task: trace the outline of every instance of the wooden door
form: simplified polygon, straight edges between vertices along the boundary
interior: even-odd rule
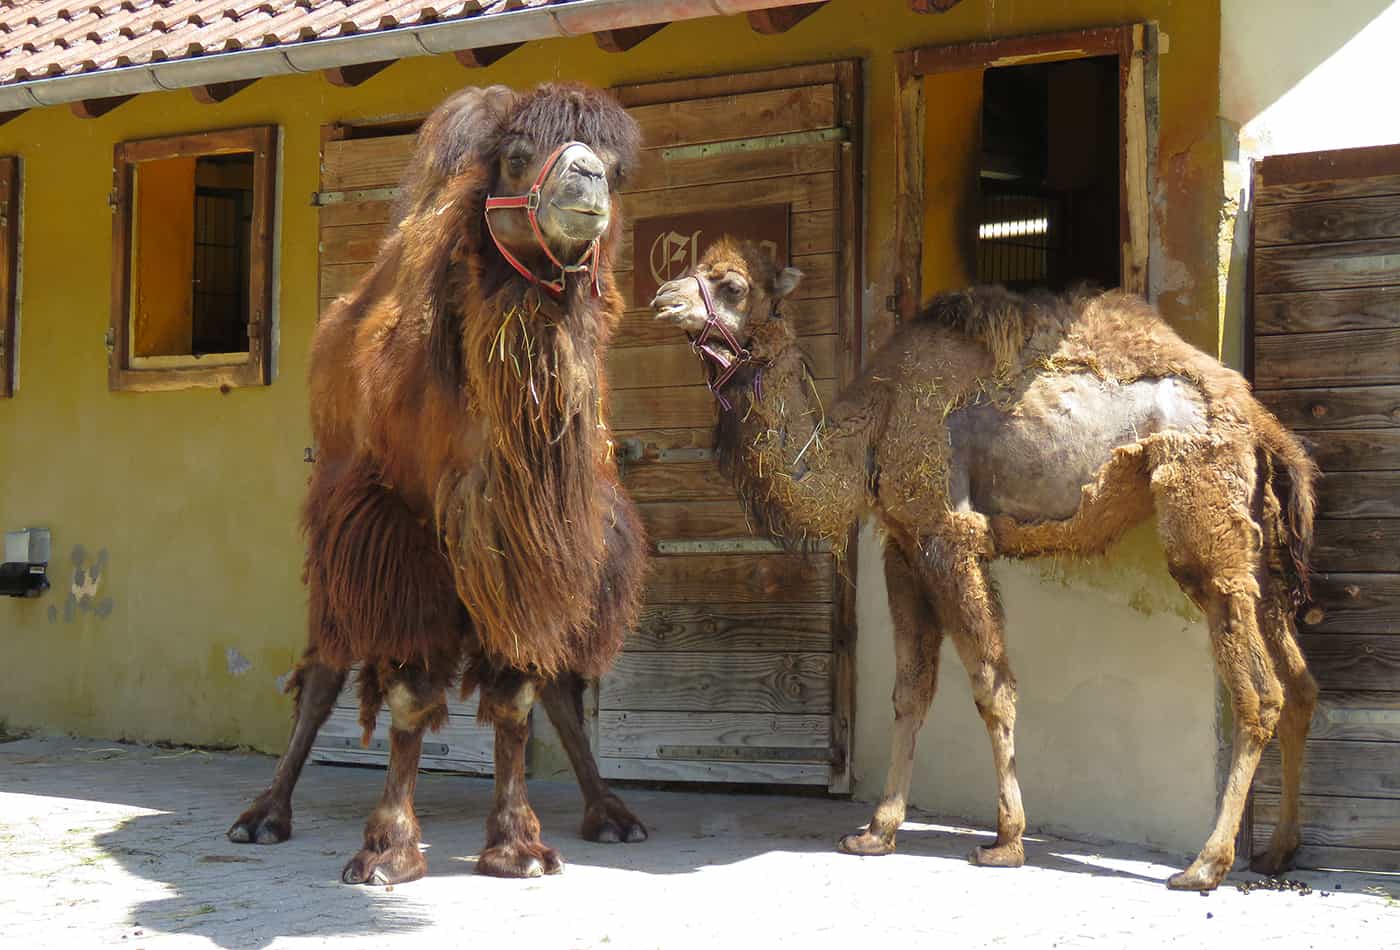
[[[416,121],[405,128],[332,126],[323,131],[321,162],[321,189],[313,199],[319,210],[319,312],[323,312],[336,297],[350,290],[376,259],[379,242],[388,224],[392,201],[397,197],[399,180],[416,143]],[[449,698],[449,721],[443,729],[424,738],[421,767],[426,770],[447,770],[490,776],[493,771],[493,730],[476,722],[477,700],[474,696],[464,703]],[[388,758],[389,712],[381,709],[373,742],[369,748],[361,747],[356,677],[352,674],[310,753],[313,761],[386,765]]]
[[[1309,740],[1303,785],[1301,865],[1400,871],[1400,146],[1267,157],[1255,167],[1251,276],[1252,376],[1259,398],[1307,442],[1322,470],[1314,558],[1314,601],[1300,611],[1301,644],[1322,691]],[[1254,786],[1254,847],[1263,848],[1277,816],[1280,769],[1276,744],[1267,751]]]
[[[625,186],[622,201],[627,227],[617,275],[629,308],[610,355],[611,419],[625,464],[623,480],[640,507],[653,544],[644,616],[612,672],[602,678],[593,700],[599,765],[608,778],[817,785],[847,791],[853,684],[853,563],[839,576],[830,554],[790,555],[755,534],[729,482],[718,472],[711,446],[716,407],[699,363],[675,327],[656,324],[646,307],[657,283],[687,270],[697,253],[724,231],[771,242],[806,274],[786,314],[796,322],[827,404],[860,360],[856,308],[859,204],[857,167],[859,90],[856,64],[842,63],[625,87],[616,92],[642,128],[645,149],[639,174]]]

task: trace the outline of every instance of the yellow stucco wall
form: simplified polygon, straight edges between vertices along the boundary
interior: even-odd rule
[[[1049,5],[966,0],[948,15],[913,15],[902,0],[834,0],[780,38],[757,35],[738,17],[673,25],[625,55],[602,53],[590,38],[536,42],[483,71],[465,71],[448,56],[402,61],[355,90],[338,89],[317,76],[264,79],[219,106],[197,105],[187,91],[142,96],[97,120],[78,120],[64,107],[34,111],[0,128],[0,152],[25,159],[20,375],[18,398],[0,404],[0,526],[52,528],[55,589],[40,600],[0,602],[0,719],[15,727],[280,749],[289,707],[276,688],[305,637],[297,511],[306,476],[307,410],[302,376],[316,309],[316,215],[307,198],[317,187],[318,128],[327,121],[425,112],[451,90],[472,83],[572,78],[601,85],[853,57],[866,63],[866,314],[882,306],[892,282],[896,49],[1139,20],[1156,20],[1171,42],[1161,61],[1152,284],[1168,317],[1194,341],[1213,347],[1217,340],[1215,231],[1220,185],[1217,124],[1218,3],[1201,0],[1079,0]],[[1116,779],[1122,770],[1070,735],[1087,715],[1115,722],[1104,750],[1128,748],[1141,722],[1171,739],[1145,777],[1114,790],[1115,835],[1179,842],[1199,839],[1214,795],[1214,690],[1200,625],[1178,615],[1178,599],[1148,536],[1117,556],[1111,569],[1013,566],[1006,596],[1023,687],[1022,762],[1031,819],[1092,829],[1105,800],[1057,777],[1068,769]],[[112,146],[124,139],[262,123],[281,126],[276,379],[267,389],[132,394],[108,393],[103,339],[108,319]],[[926,806],[990,814],[990,755],[970,703],[944,695],[928,732],[913,798]],[[890,649],[882,580],[869,542],[862,551],[856,792],[879,789],[887,744]],[[1190,773],[1150,805],[1162,818],[1133,820],[1159,772]],[[1048,731],[1059,766],[1038,771],[1023,764]],[[1052,609],[1060,619],[1051,631],[1023,629]],[[1094,637],[1118,638],[1118,646],[1101,657]],[[944,794],[966,771],[971,792]],[[950,653],[943,680],[964,680]],[[1135,677],[1156,675],[1163,681],[1144,691]],[[1146,692],[1156,707],[1138,711]]]

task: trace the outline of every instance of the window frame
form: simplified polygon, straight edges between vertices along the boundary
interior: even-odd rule
[[[19,298],[18,294],[20,223],[22,215],[22,167],[17,155],[0,156],[0,398],[13,398],[17,384],[18,316]]]
[[[155,391],[190,388],[228,388],[270,385],[272,347],[275,200],[276,188],[277,126],[264,125],[121,142],[114,147],[112,207],[113,211],[111,315],[107,340],[110,391]],[[135,357],[132,344],[132,284],[135,171],[142,163],[179,158],[190,158],[250,152],[253,156],[253,211],[250,248],[248,354],[224,354]]]
[[[925,157],[923,148],[925,101],[923,77],[937,73],[991,69],[998,67],[1116,55],[1119,65],[1120,284],[1123,289],[1145,295],[1149,292],[1148,268],[1151,220],[1149,206],[1151,136],[1148,85],[1150,26],[1143,22],[914,49],[897,53],[898,84],[896,185],[897,203],[895,238],[897,261],[895,291],[879,327],[874,330],[878,342],[888,338],[896,321],[913,319],[922,303],[922,271]]]

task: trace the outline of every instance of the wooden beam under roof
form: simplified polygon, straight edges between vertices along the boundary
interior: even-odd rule
[[[618,53],[625,52],[633,48],[663,28],[667,24],[662,23],[598,31],[594,35],[597,44],[603,51]]]
[[[323,69],[323,75],[328,82],[336,87],[351,88],[361,84],[384,70],[398,60],[387,60],[361,63]]]
[[[494,46],[483,47],[472,49],[457,50],[454,55],[460,64],[469,68],[483,68],[489,66],[520,47],[524,43],[511,43]]]
[[[252,84],[256,79],[248,79],[206,84],[208,85],[191,87],[191,93],[198,102],[205,104],[217,104],[225,101]]]
[[[98,118],[110,112],[133,98],[133,95],[123,95],[110,97],[80,100],[69,103],[72,113],[79,118],[88,119]]]
[[[826,2],[817,2],[772,9],[748,12],[747,18],[752,29],[762,34],[770,35],[785,32],[824,6]]]

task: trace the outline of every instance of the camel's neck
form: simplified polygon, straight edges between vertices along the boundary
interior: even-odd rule
[[[839,419],[822,397],[819,383],[811,376],[790,327],[780,325],[769,330],[770,340],[755,340],[754,351],[772,361],[762,372],[761,387],[753,385],[754,371],[742,371],[724,389],[734,409],[722,411],[715,438],[722,467],[729,473],[751,512],[775,539],[792,546],[827,540],[839,557],[843,552],[850,528],[869,501],[868,449],[872,432],[864,414]]]

